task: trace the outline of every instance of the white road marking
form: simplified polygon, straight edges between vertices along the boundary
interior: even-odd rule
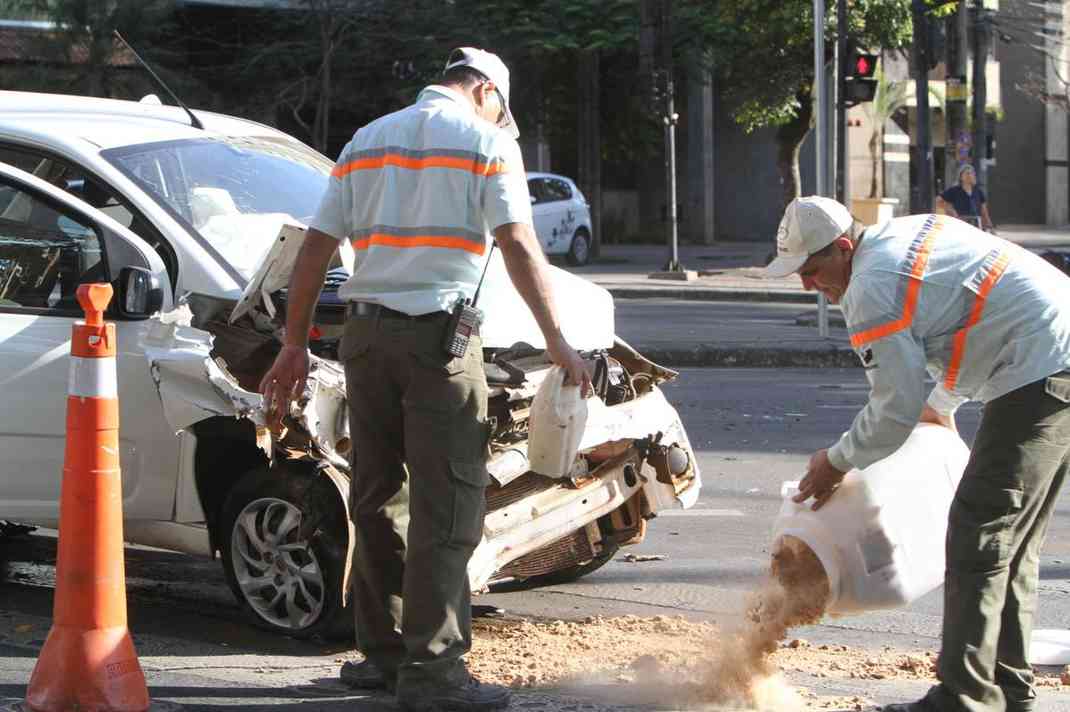
[[[674,516],[679,517],[695,516],[706,517],[741,517],[745,516],[742,511],[734,509],[717,509],[693,508],[688,510],[668,510],[659,512],[658,517]]]

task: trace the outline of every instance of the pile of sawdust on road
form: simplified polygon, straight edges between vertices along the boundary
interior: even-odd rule
[[[782,712],[806,708],[862,709],[870,702],[863,698],[829,698],[789,686],[780,673],[788,672],[820,678],[935,680],[935,652],[867,651],[840,645],[812,645],[804,640],[787,636],[793,627],[816,623],[823,617],[829,596],[829,582],[817,557],[802,542],[786,537],[775,552],[769,582],[752,596],[746,612],[738,624],[722,629],[710,623],[689,621],[679,616],[588,618],[581,621],[534,622],[486,619],[474,621],[473,649],[468,658],[470,668],[481,680],[516,687],[536,687],[616,683],[657,690],[684,704],[716,704]],[[1060,677],[1049,673],[1038,676],[1037,685],[1049,687],[1060,686]]]
[[[653,679],[682,684],[694,695],[709,669],[711,656],[724,646],[722,631],[712,623],[689,621],[680,616],[632,617],[592,617],[576,621],[541,622],[487,619],[474,620],[473,649],[468,658],[469,667],[481,680],[516,687],[554,686],[595,679],[627,685]],[[890,679],[935,681],[935,651],[867,650],[841,645],[814,644],[794,637],[779,644],[768,660],[772,668],[814,678],[883,680]],[[1045,671],[1038,675],[1038,686],[1053,687],[1060,685],[1059,674]],[[808,705],[822,707],[830,703],[823,697],[819,703]]]

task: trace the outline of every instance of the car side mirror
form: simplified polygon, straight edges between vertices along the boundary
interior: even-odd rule
[[[161,309],[163,302],[163,291],[158,280],[151,271],[142,267],[128,266],[121,270],[119,279],[118,298],[115,302],[117,312],[120,317],[131,319],[146,319]]]
[[[536,204],[537,203],[537,199],[535,196],[531,195],[530,197],[530,201],[532,205]]]

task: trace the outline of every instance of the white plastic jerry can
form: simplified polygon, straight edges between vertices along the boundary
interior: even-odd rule
[[[528,457],[531,470],[545,476],[559,478],[568,475],[575,459],[586,425],[588,412],[587,401],[581,396],[579,385],[568,385],[564,383],[566,371],[559,366],[553,366],[539,387],[533,399],[529,421]]]
[[[795,536],[815,552],[829,577],[830,595],[827,612],[833,615],[904,606],[943,584],[945,564],[945,541],[950,505],[969,457],[969,449],[956,433],[938,424],[919,423],[898,451],[860,471],[849,471],[837,492],[817,512],[811,510],[812,499],[797,505],[790,498],[797,493],[798,482],[785,482],[781,490],[784,501],[774,525],[774,542],[783,536]]]

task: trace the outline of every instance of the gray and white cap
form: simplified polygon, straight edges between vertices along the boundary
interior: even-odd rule
[[[509,132],[515,140],[519,135],[519,131],[510,108],[510,79],[509,70],[501,59],[495,54],[481,49],[470,47],[461,47],[452,51],[445,67],[444,72],[459,66],[466,66],[480,73],[495,85],[501,97],[506,121],[502,128]]]
[[[799,270],[811,255],[823,249],[849,230],[854,220],[846,207],[834,200],[820,196],[795,198],[787,207],[777,232],[777,256],[764,270],[763,277],[785,277]]]

